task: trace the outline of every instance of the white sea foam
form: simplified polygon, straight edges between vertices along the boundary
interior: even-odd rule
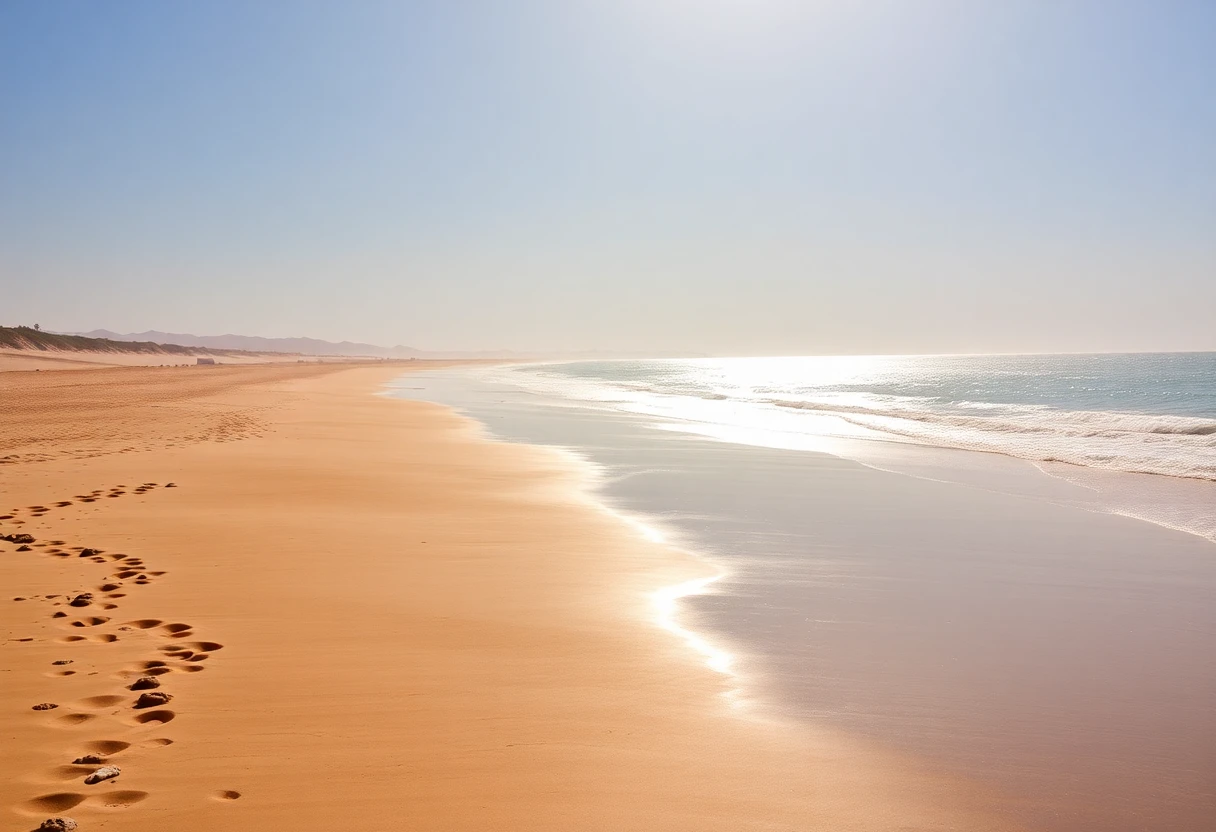
[[[868,407],[827,402],[774,400],[769,403],[782,407],[833,414],[845,421],[895,437],[937,446],[1002,453],[1035,461],[1062,462],[1096,468],[1201,479],[1216,480],[1216,420],[1164,415],[1113,412],[1067,411],[1032,405],[1019,406],[960,403],[954,407],[984,408],[987,414],[980,416],[949,410],[918,409],[903,403]]]
[[[743,359],[598,363],[498,368],[487,371],[552,403],[598,408],[654,417],[663,428],[744,444],[828,452],[884,467],[873,451],[856,452],[858,440],[870,440],[875,448],[892,443],[993,453],[1027,460],[1078,485],[1100,481],[1103,499],[1088,507],[1134,516],[1216,540],[1216,357],[1199,355],[1176,359],[1186,371],[1178,372],[1162,357],[960,357],[909,359]],[[1144,474],[1179,483],[1157,487]],[[1126,481],[1096,478],[1103,473],[1132,477]]]
[[[792,434],[880,439],[1005,454],[1038,462],[1059,462],[1102,469],[1216,481],[1216,418],[1123,410],[1066,408],[1033,403],[999,402],[911,394],[925,383],[901,377],[898,386],[884,379],[873,387],[904,387],[908,392],[892,393],[860,389],[863,385],[836,372],[825,384],[795,373],[806,369],[780,358],[779,365],[742,382],[720,366],[703,362],[600,362],[583,374],[554,372],[559,368],[520,368],[510,372],[509,380],[532,391],[591,405],[688,422],[716,424],[743,429],[770,429]],[[782,369],[792,374],[784,379],[775,374]],[[1009,397],[1008,386],[996,392]],[[1216,376],[1208,381],[1216,392]],[[1123,398],[1136,401],[1130,392]]]

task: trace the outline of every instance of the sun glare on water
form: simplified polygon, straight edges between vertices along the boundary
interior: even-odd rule
[[[696,652],[704,657],[706,664],[712,669],[722,674],[733,675],[733,659],[729,653],[715,646],[699,635],[681,625],[678,620],[680,600],[689,596],[705,594],[709,586],[721,578],[721,574],[687,581],[673,586],[665,587],[655,592],[652,597],[657,613],[656,617],[660,626],[679,637]]]

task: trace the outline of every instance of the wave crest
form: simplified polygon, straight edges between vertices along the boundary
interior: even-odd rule
[[[911,405],[911,399],[890,398],[869,405],[828,401],[768,399],[765,404],[835,417],[859,427],[923,444],[1000,453],[1040,461],[1055,461],[1087,466],[1179,477],[1216,480],[1216,420],[1188,417],[1105,411],[1065,411],[1035,405],[983,406],[989,415],[978,416]],[[967,407],[973,404],[960,402],[955,407]]]

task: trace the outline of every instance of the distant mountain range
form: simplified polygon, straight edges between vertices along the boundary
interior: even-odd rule
[[[204,336],[156,331],[122,334],[103,329],[88,332],[63,334],[122,342],[152,342],[156,344],[222,351],[275,352],[318,356],[369,357],[403,359],[412,358],[436,359],[440,358],[528,360],[600,360],[618,358],[678,358],[703,357],[703,354],[679,352],[629,352],[596,350],[542,354],[507,351],[427,351],[401,345],[388,348],[370,344],[346,341],[332,342],[310,338],[272,338],[231,334],[214,336]]]
[[[239,350],[257,352],[278,352],[319,356],[329,356],[401,358],[422,357],[429,355],[422,351],[404,346],[386,348],[375,345],[345,341],[336,343],[312,338],[271,338],[230,334],[214,336],[203,336],[155,331],[129,334],[117,333],[102,329],[76,334],[88,337],[130,342],[151,342],[217,350]]]

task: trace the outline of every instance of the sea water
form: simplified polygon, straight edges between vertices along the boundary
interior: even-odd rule
[[[1094,492],[1092,505],[1216,539],[1216,419],[1216,353],[984,356],[851,356],[582,362],[519,366],[492,371],[487,377],[546,396],[657,418],[662,428],[768,447],[827,451],[881,467],[898,466],[913,458],[924,466],[931,457],[921,452],[910,457],[903,445],[988,452],[1029,460],[1047,473],[1073,481]],[[951,468],[968,465],[956,454],[931,475],[951,477]]]

